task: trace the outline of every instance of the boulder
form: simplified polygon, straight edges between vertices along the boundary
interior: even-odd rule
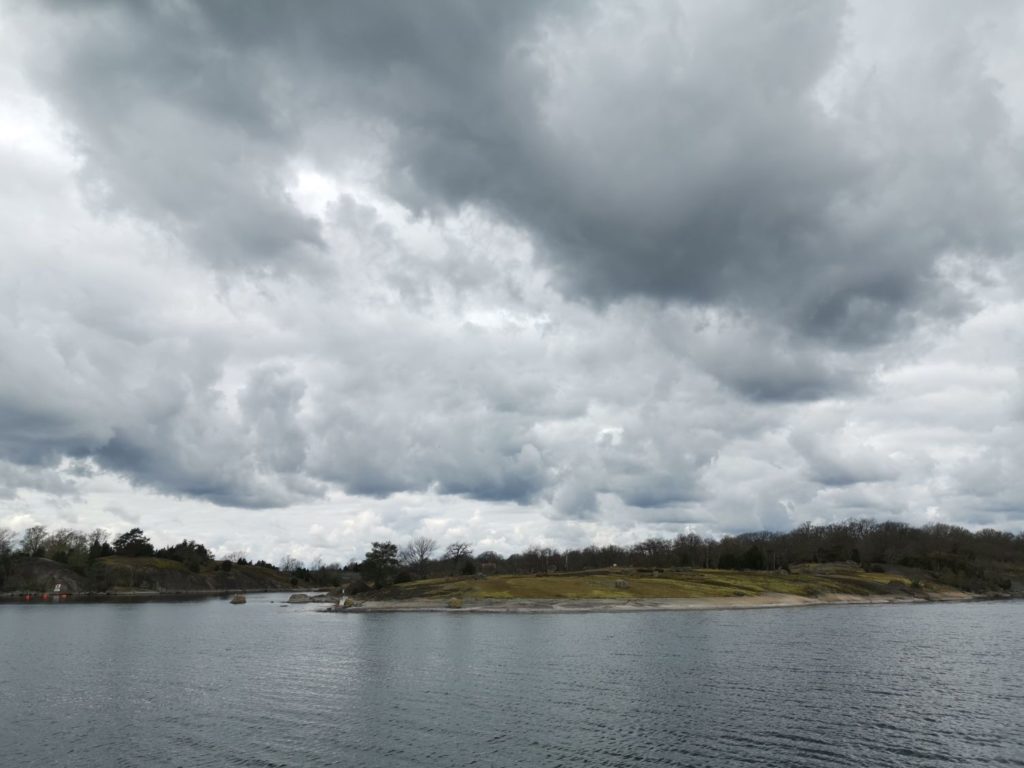
[[[301,593],[297,593],[290,596],[287,602],[293,604],[301,604],[308,603],[311,601],[309,596],[305,594]]]

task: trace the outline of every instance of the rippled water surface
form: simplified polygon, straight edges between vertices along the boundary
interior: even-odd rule
[[[219,600],[180,604],[0,606],[0,765],[11,766],[733,766],[1024,766],[1024,603],[856,606],[738,611],[567,615],[329,614],[281,603],[281,596],[255,596],[238,608]]]

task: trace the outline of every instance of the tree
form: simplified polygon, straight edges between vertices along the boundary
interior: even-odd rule
[[[0,561],[4,561],[12,555],[14,551],[14,544],[15,534],[11,529],[4,527],[0,527]]]
[[[91,562],[101,557],[106,557],[113,554],[113,549],[109,543],[109,535],[107,531],[96,527],[89,535],[89,541],[88,560]]]
[[[444,552],[444,560],[456,560],[472,556],[472,547],[466,542],[457,542],[450,543]]]
[[[0,527],[0,586],[2,586],[8,571],[8,563],[14,551],[14,545],[15,535],[13,531],[5,527]]]
[[[47,557],[58,562],[68,563],[74,566],[83,566],[87,563],[89,546],[88,538],[80,532],[70,528],[61,528],[49,534],[46,538],[44,545]]]
[[[371,551],[366,553],[362,569],[365,576],[374,580],[378,587],[382,586],[398,568],[398,549],[396,545],[388,541],[386,542],[372,542]]]
[[[29,528],[24,532],[21,540],[20,549],[22,553],[31,557],[41,557],[45,555],[44,544],[47,534],[46,526],[38,525]]]
[[[448,545],[444,554],[444,560],[451,562],[452,575],[455,575],[461,562],[472,558],[472,547],[466,542],[461,542],[457,541]]]
[[[741,568],[749,570],[763,570],[765,566],[765,559],[762,550],[754,543],[744,554],[741,560]]]
[[[152,556],[154,553],[154,549],[150,541],[144,534],[142,529],[136,527],[122,534],[114,540],[113,549],[116,554],[129,557],[137,557]]]
[[[304,570],[304,563],[300,560],[290,555],[283,558],[279,566],[279,570],[285,573],[295,573],[293,572]]]
[[[198,572],[202,566],[212,559],[210,552],[205,546],[194,541],[186,539],[176,545],[158,550],[155,554],[159,557],[174,560],[182,563],[194,572]]]
[[[407,565],[416,568],[422,578],[426,565],[433,556],[439,546],[436,541],[428,537],[416,537],[403,549],[402,558]]]

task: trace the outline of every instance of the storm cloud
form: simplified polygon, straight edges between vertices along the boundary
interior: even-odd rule
[[[213,521],[248,513],[269,547],[283,547],[262,509],[310,523],[302,547],[363,546],[359,536],[461,535],[501,548],[541,541],[575,543],[694,529],[713,533],[863,515],[1003,526],[1022,525],[1019,462],[1024,179],[1021,11],[1014,4],[785,2],[317,3],[295,8],[272,2],[13,4],[0,13],[0,171],[7,182],[0,190],[0,523],[19,526],[60,513],[103,526],[136,504],[167,532],[200,509]],[[229,527],[208,533],[234,550]]]

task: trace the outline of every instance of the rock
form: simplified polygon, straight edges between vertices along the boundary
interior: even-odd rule
[[[247,600],[244,594],[239,593],[234,595],[230,600],[230,604],[235,605],[246,604]]]
[[[350,608],[356,606],[356,601],[350,597],[346,597],[341,605],[344,608]]]
[[[311,601],[309,596],[301,593],[297,593],[290,596],[287,602],[293,604],[297,604],[308,603]]]
[[[447,607],[451,609],[459,609],[463,607],[463,603],[462,598],[458,597],[451,597],[447,602]]]

